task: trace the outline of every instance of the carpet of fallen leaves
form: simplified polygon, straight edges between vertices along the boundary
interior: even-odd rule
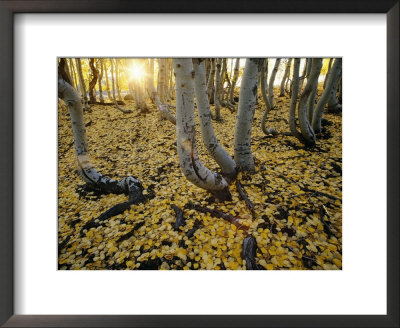
[[[133,101],[125,101],[125,108],[134,109],[132,114],[124,114],[110,106],[94,106],[85,116],[90,156],[93,164],[103,174],[118,179],[131,175],[137,176],[142,182],[149,199],[146,203],[132,206],[130,210],[103,222],[100,226],[81,232],[82,226],[115,205],[128,200],[126,195],[100,194],[88,190],[76,170],[72,131],[67,108],[59,106],[58,125],[59,129],[58,226],[59,269],[206,269],[210,270],[233,269],[246,269],[246,262],[242,258],[243,239],[251,233],[257,242],[256,263],[258,268],[271,270],[282,269],[320,269],[336,270],[342,268],[342,123],[340,115],[324,114],[328,122],[314,149],[306,149],[292,136],[265,136],[259,127],[264,106],[261,100],[256,107],[252,136],[252,149],[255,158],[256,174],[239,173],[238,178],[254,207],[253,215],[239,195],[234,183],[230,186],[233,201],[219,203],[207,192],[191,184],[183,175],[179,167],[174,126],[168,121],[160,121],[154,105],[148,115],[141,115],[135,110]],[[223,107],[223,122],[214,122],[215,133],[226,150],[233,156],[235,114]],[[270,112],[267,127],[272,127],[281,132],[288,132],[288,120],[289,101],[287,97],[280,98],[275,94],[277,109]],[[246,230],[231,224],[227,221],[188,208],[188,203],[218,210],[237,217]],[[219,171],[218,166],[207,154],[198,131],[197,146],[201,160],[210,168]],[[176,216],[173,204],[184,211],[185,225],[174,231]]]

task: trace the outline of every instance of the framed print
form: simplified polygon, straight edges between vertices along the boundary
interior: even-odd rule
[[[0,1],[2,74],[1,79],[1,203],[1,323],[5,326],[264,326],[268,327],[325,326],[398,326],[398,181],[399,162],[398,49],[398,1],[249,2],[213,3],[94,1],[89,4],[72,1]],[[210,161],[216,147],[212,127],[225,152],[224,162]],[[246,145],[245,118],[250,113],[251,140]],[[317,108],[325,109],[323,126],[318,128]],[[197,150],[194,136],[195,125],[203,127],[197,133]],[[244,111],[246,98],[252,111]],[[207,151],[207,139],[215,143]]]

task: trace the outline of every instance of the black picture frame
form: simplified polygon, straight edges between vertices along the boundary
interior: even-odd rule
[[[1,66],[0,81],[0,209],[0,323],[6,327],[192,327],[349,327],[399,327],[399,170],[399,18],[399,0],[275,0],[271,1],[249,0],[229,0],[217,1],[213,0],[191,1],[178,0],[168,1],[162,0],[142,1],[108,0],[79,1],[73,0],[40,0],[36,1],[0,0],[0,62]],[[239,316],[219,315],[210,316],[206,315],[162,315],[158,316],[120,315],[113,316],[87,315],[14,315],[13,278],[13,208],[14,196],[13,179],[14,175],[13,110],[13,18],[15,13],[156,13],[162,13],[385,13],[387,17],[387,315],[294,315],[290,316],[272,315]]]

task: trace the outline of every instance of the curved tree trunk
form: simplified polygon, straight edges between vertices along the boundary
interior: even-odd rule
[[[341,74],[339,79],[338,94],[338,98],[339,104],[342,104],[342,74]]]
[[[96,102],[95,87],[98,77],[98,71],[95,66],[94,63],[94,58],[90,58],[89,60],[89,64],[92,74],[92,79],[89,83],[89,97],[91,102],[94,103]]]
[[[309,97],[312,92],[312,89],[315,84],[315,80],[319,80],[318,79],[322,66],[322,58],[314,58],[308,62],[311,68],[310,75],[308,79],[305,87],[301,95],[298,106],[298,113],[300,129],[303,136],[306,142],[305,145],[311,147],[315,146],[315,134],[307,118],[307,102]]]
[[[240,90],[238,110],[235,128],[234,145],[235,161],[239,169],[247,171],[254,171],[254,161],[251,149],[251,130],[254,114],[256,100],[258,79],[265,59],[247,58],[242,78]]]
[[[182,170],[187,179],[197,186],[212,192],[215,196],[221,200],[226,200],[231,199],[228,184],[224,178],[206,168],[199,159],[196,148],[195,133],[194,102],[194,79],[191,59],[186,58],[184,59],[173,59],[174,70],[176,77],[176,102],[177,122],[176,126],[177,138],[177,147],[180,164]]]
[[[85,110],[89,109],[90,107],[88,103],[86,88],[83,76],[81,62],[80,58],[75,58],[77,69],[80,85],[80,87],[84,102]]]
[[[119,106],[116,99],[115,94],[114,76],[114,68],[113,59],[110,59],[111,70],[112,86],[112,97],[114,104],[118,110],[119,110],[125,114],[133,112],[131,110],[127,110]]]
[[[333,58],[330,58],[329,60],[327,73],[324,80],[323,88],[325,89],[327,81],[329,77],[331,70],[332,66]]]
[[[308,58],[303,59],[305,60],[302,74],[299,78],[299,93],[301,93],[302,92],[303,84],[306,78],[307,70]]]
[[[310,124],[311,124],[314,111],[315,103],[318,90],[318,85],[319,73],[317,78],[313,80],[313,82],[312,87],[311,85],[312,90],[309,97],[307,101],[307,119]],[[321,66],[320,70],[321,72],[322,64],[322,58],[321,60]],[[313,61],[311,66],[314,65]],[[311,75],[311,70],[310,73]]]
[[[336,114],[340,112],[341,111],[341,107],[339,103],[339,101],[337,97],[337,93],[339,86],[340,74],[339,76],[334,82],[334,92],[332,92],[330,97],[328,101],[327,107],[327,111],[330,113],[334,113]]]
[[[288,78],[290,71],[292,58],[288,58],[287,61],[283,78],[282,79],[280,89],[280,97],[283,97],[285,94],[285,85],[286,81]]]
[[[267,135],[271,134],[273,135],[277,135],[277,131],[275,129],[271,128],[267,129],[265,125],[266,125],[266,122],[268,114],[271,109],[271,106],[269,102],[269,98],[268,98],[266,93],[265,78],[266,63],[267,61],[265,59],[263,66],[262,71],[260,75],[261,85],[261,92],[266,108],[264,111],[261,121],[261,128],[263,132]]]
[[[341,58],[337,58],[334,63],[332,67],[326,86],[315,108],[313,117],[312,126],[314,130],[316,134],[321,132],[321,120],[323,113],[324,108],[330,97],[331,97],[332,93],[336,93],[337,82],[339,78],[342,68],[341,66],[342,60]]]
[[[167,104],[162,103],[159,94],[157,90],[154,86],[154,61],[152,58],[150,61],[150,66],[149,73],[150,77],[147,78],[147,85],[150,95],[151,98],[153,102],[157,107],[159,111],[160,117],[161,119],[165,119],[169,121],[174,125],[176,125],[176,119],[174,115],[170,112]]]
[[[268,92],[269,104],[270,102],[271,109],[275,108],[274,101],[274,92],[273,94],[274,84],[275,78],[278,70],[281,59],[282,58],[277,58],[269,81]]]
[[[101,58],[99,59],[100,63],[100,73],[98,81],[99,87],[99,95],[100,103],[103,104],[104,104],[104,99],[102,85],[102,81],[104,73],[104,66],[103,59]]]
[[[292,83],[291,97],[291,101],[289,117],[289,127],[291,132],[300,142],[304,144],[305,140],[302,134],[297,130],[296,123],[296,112],[299,84],[299,77],[300,59],[298,58],[294,58],[294,63]]]
[[[229,102],[233,105],[235,104],[234,95],[235,88],[238,78],[239,74],[239,70],[240,58],[237,58],[235,62],[234,71],[231,85],[229,98]]]
[[[221,83],[221,64],[222,60],[223,59],[219,58],[216,61],[216,65],[215,84],[214,100],[215,110],[215,118],[217,121],[221,121],[220,104]]]
[[[74,88],[64,80],[60,78],[58,81],[58,96],[63,99],[69,110],[73,131],[78,171],[82,177],[92,188],[102,190],[103,192],[116,194],[129,193],[130,197],[127,205],[139,202],[143,200],[142,192],[143,188],[140,182],[137,178],[131,176],[117,181],[104,176],[94,168],[90,161],[87,144],[85,124],[83,114],[80,98]]]
[[[210,108],[207,94],[205,69],[204,60],[200,59],[193,59],[193,64],[195,75],[195,88],[197,108],[203,142],[211,155],[221,168],[228,181],[233,181],[236,177],[236,165],[231,157],[220,144],[214,133]]]

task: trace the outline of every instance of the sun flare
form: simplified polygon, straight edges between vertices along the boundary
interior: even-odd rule
[[[136,65],[132,65],[129,70],[129,74],[131,78],[138,80],[142,79],[145,75],[145,71],[144,71],[142,66]]]

